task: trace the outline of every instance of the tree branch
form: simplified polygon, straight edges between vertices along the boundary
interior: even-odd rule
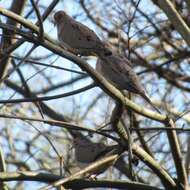
[[[186,42],[189,46],[190,44],[190,30],[189,28],[180,15],[175,8],[170,0],[153,0],[154,3],[159,5],[159,6],[165,13],[169,19],[172,23],[175,28]]]

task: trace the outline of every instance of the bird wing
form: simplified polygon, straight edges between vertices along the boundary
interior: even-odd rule
[[[71,24],[71,29],[73,33],[73,38],[75,38],[75,42],[72,44],[76,47],[75,48],[89,49],[98,48],[102,46],[102,42],[101,41],[98,37],[94,32],[94,31],[90,29],[86,26],[81,23],[80,23],[76,21],[72,21]]]
[[[144,94],[144,90],[141,84],[140,85],[140,80],[139,78],[132,68],[129,66],[128,62],[129,61],[125,59],[125,58],[121,60],[118,65],[118,69],[120,72],[122,80],[125,81],[125,89],[135,93],[140,93]]]
[[[144,94],[144,90],[141,85],[138,77],[131,67],[130,66],[129,61],[125,58],[120,56],[114,55],[113,56],[105,57],[103,57],[102,68],[102,72],[106,73],[105,76],[106,77],[115,85],[115,87],[121,90],[127,90],[134,93],[140,93]]]
[[[97,152],[97,154],[94,160],[94,161],[99,159],[106,155],[108,153],[115,149],[119,149],[121,147],[119,145],[115,145],[107,146],[104,144],[103,143],[104,146],[101,145],[101,148],[99,148],[99,152]]]

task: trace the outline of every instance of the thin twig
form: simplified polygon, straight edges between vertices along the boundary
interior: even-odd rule
[[[85,87],[69,92],[56,95],[51,96],[37,97],[26,98],[20,99],[16,99],[4,100],[0,100],[0,104],[14,103],[29,102],[45,101],[48,101],[52,100],[66,97],[78,94],[87,90],[89,90],[97,86],[95,83],[91,83],[93,84],[88,85]]]
[[[35,11],[38,21],[37,22],[38,24],[36,25],[39,25],[39,39],[42,40],[43,40],[44,29],[43,24],[43,20],[40,13],[39,9],[35,1],[34,0],[30,0],[31,3]]]

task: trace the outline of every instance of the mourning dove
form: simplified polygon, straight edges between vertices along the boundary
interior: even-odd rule
[[[131,67],[131,64],[128,59],[123,56],[117,54],[112,52],[112,55],[108,57],[104,56],[99,56],[102,57],[98,59],[96,65],[96,70],[100,73],[118,89],[121,90],[127,90],[130,92],[138,94],[142,96],[156,111],[160,113],[160,112],[153,104],[140,83],[139,77],[136,74]]]
[[[63,11],[59,11],[54,14],[54,19],[57,26],[58,39],[62,45],[68,49],[69,50],[76,54],[85,55],[92,55],[93,53],[97,54],[102,53],[107,56],[111,55],[112,53],[111,51],[107,49],[105,45],[91,29],[79,22],[78,22],[68,15]]]
[[[83,168],[87,166],[93,162],[98,160],[102,158],[110,153],[111,155],[111,151],[116,150],[121,151],[121,149],[119,145],[115,145],[107,146],[103,143],[95,143],[91,142],[88,138],[80,134],[76,134],[78,135],[71,135],[74,136],[74,140],[73,144],[75,156],[76,162],[77,160],[77,165],[81,168]],[[109,163],[106,165],[104,165],[98,168],[94,171],[93,170],[93,174],[99,174],[104,172],[110,165],[115,164],[113,163]],[[121,166],[120,167],[121,169]]]
[[[99,160],[104,157],[116,153],[121,153],[123,152],[123,148],[119,145],[118,144],[112,145],[106,145],[103,143],[95,143],[91,141],[85,136],[78,132],[69,131],[74,140],[73,146],[75,155],[75,158],[77,162],[78,168],[79,166],[82,170],[85,166],[86,167],[95,161]],[[102,166],[94,170],[91,174],[95,174],[96,175],[102,173],[112,165],[113,166],[118,169],[121,173],[125,175],[130,179],[131,177],[131,173],[129,167],[124,158],[124,155],[120,155],[120,157],[115,161]],[[141,178],[137,176],[139,182],[144,182]]]

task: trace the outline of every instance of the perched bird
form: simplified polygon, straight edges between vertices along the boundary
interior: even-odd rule
[[[108,56],[112,54],[112,52],[106,48],[106,46],[98,37],[95,33],[95,32],[83,24],[79,22],[78,22],[68,15],[63,11],[59,11],[54,14],[54,19],[57,26],[58,39],[62,45],[72,52],[76,54],[85,55],[89,55],[102,53],[106,56]]]
[[[104,145],[106,144],[100,142],[96,143],[93,142],[81,133],[80,133],[76,131],[69,131],[74,140],[73,142],[73,146],[75,155],[75,158],[77,162],[78,167],[82,169],[95,161],[99,160],[105,157],[106,156],[111,155],[116,153],[120,153],[119,154],[123,152],[123,148],[118,144],[110,145]],[[115,167],[119,171],[130,179],[131,179],[131,173],[129,167],[124,158],[124,155],[120,155],[120,156],[117,160],[97,168],[92,172],[89,174],[93,174],[97,175],[104,172],[107,169],[111,166]],[[141,178],[137,176],[139,182],[144,182]]]
[[[79,167],[82,168],[83,168],[96,161],[104,157],[104,156],[115,148],[119,146],[118,145],[108,146],[102,143],[94,143],[89,140],[86,138],[82,138],[79,136],[75,138],[74,141],[75,158]],[[104,165],[98,168],[94,171],[93,170],[93,174],[99,174],[104,172],[109,166],[113,164],[114,163],[109,163],[106,165]]]
[[[161,113],[153,104],[140,83],[139,77],[136,74],[131,67],[131,64],[129,60],[123,56],[117,54],[112,52],[112,55],[108,57],[101,55],[96,64],[96,70],[100,73],[111,83],[118,89],[121,90],[126,90],[130,92],[138,94],[142,96],[157,112]]]
[[[108,155],[115,154],[111,151],[116,150],[119,152],[122,152],[122,150],[120,146],[116,144],[117,145],[113,145],[107,146],[103,143],[95,143],[91,141],[86,137],[81,134],[77,133],[77,134],[72,135],[74,139],[73,144],[75,156],[76,162],[77,160],[77,165],[81,168],[83,168],[96,161],[100,159],[106,157],[104,156]],[[116,167],[124,173],[125,172],[126,172],[125,175],[128,172],[128,168],[126,169],[125,165],[126,165],[124,161],[121,156],[117,162],[116,160],[117,165]],[[97,175],[98,174],[102,173],[112,165],[114,165],[114,163],[112,162],[97,168],[92,173]]]

